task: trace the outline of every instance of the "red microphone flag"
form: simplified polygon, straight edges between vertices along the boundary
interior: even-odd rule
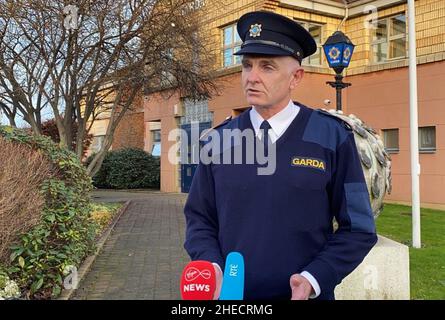
[[[183,271],[180,284],[181,288],[181,295],[183,300],[212,300],[216,286],[216,282],[214,266],[210,262],[206,261],[199,260],[197,261],[193,261],[187,264]]]

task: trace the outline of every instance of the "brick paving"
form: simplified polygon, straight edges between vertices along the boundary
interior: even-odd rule
[[[185,194],[165,194],[160,192],[140,194],[136,197],[130,197],[131,202],[125,213],[119,219],[87,276],[82,281],[78,289],[72,299],[146,299],[150,300],[167,299],[180,299],[179,284],[181,271],[189,259],[183,247],[185,222],[183,208],[186,198]],[[119,200],[124,199],[123,195],[119,193]]]

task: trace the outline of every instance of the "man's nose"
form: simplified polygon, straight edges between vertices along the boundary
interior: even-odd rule
[[[248,73],[247,80],[247,81],[251,83],[255,83],[260,82],[260,78],[259,76],[258,69],[255,67],[251,67],[251,68]]]

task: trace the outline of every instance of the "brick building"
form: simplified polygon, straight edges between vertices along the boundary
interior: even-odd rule
[[[144,138],[145,128],[144,119],[143,100],[143,96],[138,96],[133,103],[133,107],[122,119],[116,129],[115,135],[113,140],[112,149],[118,149],[128,147],[144,149]]]
[[[118,125],[115,132],[110,150],[114,150],[128,147],[144,149],[144,142],[145,124],[144,119],[143,96],[137,96],[134,101],[131,108],[122,119]],[[97,118],[93,123],[90,132],[94,136],[90,147],[87,153],[87,156],[99,150],[103,143],[107,130],[109,122],[109,112],[103,112],[97,116]]]
[[[328,67],[321,46],[331,34],[339,28],[349,37],[356,46],[350,66],[345,72],[345,81],[353,84],[343,92],[343,111],[355,114],[380,133],[384,139],[385,145],[393,160],[392,170],[393,184],[392,194],[386,197],[390,200],[411,201],[410,178],[408,47],[407,5],[405,0],[220,0],[208,0],[204,6],[207,11],[202,25],[214,41],[209,44],[209,50],[213,50],[217,57],[214,69],[221,94],[207,101],[194,103],[178,95],[166,99],[160,94],[152,94],[144,100],[144,147],[147,152],[161,153],[161,190],[168,192],[187,192],[195,168],[193,165],[173,164],[168,160],[168,151],[176,142],[167,138],[173,128],[187,129],[193,121],[199,121],[204,128],[217,124],[230,115],[235,116],[247,107],[240,85],[241,68],[239,59],[231,54],[239,48],[241,43],[236,31],[236,20],[245,13],[255,10],[269,10],[289,17],[300,23],[310,31],[319,46],[318,52],[303,62],[306,71],[303,81],[292,95],[294,99],[314,108],[325,108],[324,101],[329,100],[335,104],[335,91],[325,83],[333,80],[333,73]],[[419,122],[419,138],[421,173],[420,182],[422,203],[445,204],[445,135],[445,0],[440,0],[415,0],[418,74]],[[123,129],[122,133],[132,133]],[[136,120],[138,129],[141,123]]]

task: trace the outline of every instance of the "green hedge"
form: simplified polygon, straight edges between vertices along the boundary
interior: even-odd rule
[[[11,250],[11,263],[7,270],[11,278],[18,282],[25,297],[39,299],[55,298],[61,293],[64,277],[68,276],[64,271],[79,267],[86,255],[90,253],[94,245],[95,230],[97,226],[90,220],[90,204],[89,193],[92,188],[91,180],[83,166],[74,153],[60,147],[53,142],[48,137],[31,135],[22,130],[0,126],[0,136],[10,141],[27,145],[42,152],[49,158],[54,167],[55,177],[47,179],[41,187],[41,191],[45,198],[45,203],[42,214],[42,218],[38,225],[25,234],[21,235],[20,240]]]
[[[153,188],[159,188],[160,184],[160,158],[152,156],[141,149],[131,148],[127,148],[108,152],[98,173],[93,178],[93,184],[99,188],[126,189]],[[87,160],[88,164],[94,155]]]

